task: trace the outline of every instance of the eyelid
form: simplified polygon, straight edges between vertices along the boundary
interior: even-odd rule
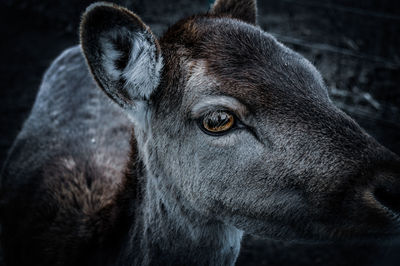
[[[217,107],[218,106],[214,106],[214,107],[204,111],[201,115],[193,119],[197,121],[201,121],[205,116],[213,112],[217,112],[219,111],[226,112],[234,116],[234,128],[240,128],[238,129],[246,128],[253,129],[253,127],[242,118],[235,112],[223,106]]]
[[[219,97],[213,96],[214,97],[210,97],[204,98],[193,106],[191,112],[191,116],[193,119],[197,119],[212,111],[217,111],[221,110],[228,111],[233,114],[242,121],[246,119],[245,118],[249,112],[246,106],[234,98],[226,96],[217,96]]]
[[[198,117],[194,117],[193,120],[201,122],[204,117],[214,112],[226,112],[233,116],[234,118],[234,127],[237,128],[242,128],[251,127],[242,121],[242,120],[237,114],[237,113],[231,110],[224,107],[219,107],[221,108],[216,107],[215,108],[211,108],[206,111],[199,116]]]
[[[204,114],[196,119],[197,120],[201,120],[209,114],[213,113],[214,112],[225,112],[233,116],[234,120],[234,123],[235,127],[239,125],[239,126],[244,127],[245,127],[245,125],[241,120],[236,113],[228,109],[220,108],[216,108],[204,113]]]

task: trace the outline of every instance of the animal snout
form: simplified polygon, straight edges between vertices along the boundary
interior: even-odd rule
[[[373,191],[373,194],[377,202],[383,206],[381,207],[395,215],[400,218],[400,160],[395,160],[397,161],[392,162],[389,169],[385,169],[382,173],[378,173],[378,178],[377,183]]]
[[[392,212],[398,215],[400,215],[400,183],[398,179],[397,182],[385,182],[382,184],[378,185],[375,189],[374,194],[375,198],[383,207]]]

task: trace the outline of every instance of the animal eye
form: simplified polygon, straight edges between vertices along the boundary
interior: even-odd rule
[[[225,133],[233,127],[235,123],[235,119],[233,115],[228,112],[224,111],[215,111],[210,113],[209,113],[202,118],[201,123],[201,127],[205,133],[211,134],[212,135],[216,135],[220,134]]]

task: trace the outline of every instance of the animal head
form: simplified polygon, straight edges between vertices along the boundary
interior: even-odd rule
[[[148,171],[168,185],[168,189],[199,215],[227,223],[247,232],[282,239],[308,239],[313,240],[337,238],[383,236],[398,232],[400,207],[399,158],[379,144],[348,116],[333,105],[329,97],[323,79],[313,65],[302,56],[283,45],[256,25],[256,0],[217,0],[212,9],[206,14],[186,18],[174,25],[158,40],[140,18],[126,9],[107,3],[94,4],[87,9],[81,25],[81,44],[90,69],[100,88],[133,119],[140,153]]]

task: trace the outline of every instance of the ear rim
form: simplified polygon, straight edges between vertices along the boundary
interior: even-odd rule
[[[124,109],[131,109],[139,104],[134,103],[140,101],[142,102],[149,101],[151,96],[159,85],[160,79],[150,93],[137,93],[142,97],[134,98],[125,97],[123,90],[113,94],[115,87],[121,86],[119,80],[113,80],[105,74],[103,76],[99,68],[107,73],[104,66],[101,64],[101,60],[95,60],[96,58],[93,53],[98,55],[97,59],[101,58],[100,54],[101,39],[104,34],[109,32],[113,29],[128,27],[130,31],[126,31],[133,35],[144,36],[151,40],[150,44],[155,46],[155,61],[160,67],[158,73],[160,77],[163,68],[161,47],[156,37],[149,27],[142,21],[140,17],[129,10],[116,4],[107,2],[97,2],[88,6],[82,16],[79,32],[81,49],[83,53],[87,65],[93,78],[98,86],[110,99],[118,104]],[[107,21],[98,24],[92,21],[97,21],[96,16],[108,13],[118,19],[116,24],[111,23],[107,25]],[[110,86],[107,84],[114,84]]]
[[[223,17],[227,17],[240,20],[253,25],[257,25],[258,18],[257,20],[258,13],[257,4],[257,0],[216,0],[210,9],[209,13],[213,15]],[[244,11],[247,10],[251,10],[251,14],[247,14],[249,13]],[[243,8],[243,5],[245,8],[247,4],[248,5],[246,9]]]
[[[84,12],[81,17],[81,21],[79,29],[79,32],[80,40],[82,40],[82,31],[83,27],[82,27],[84,23],[87,18],[87,15],[95,9],[99,7],[101,8],[103,7],[107,7],[115,9],[123,12],[130,16],[134,17],[140,24],[144,29],[146,32],[150,33],[155,41],[158,54],[161,55],[161,47],[155,35],[147,24],[145,24],[139,16],[130,10],[126,8],[111,2],[101,1],[100,2],[96,2],[89,5]]]

